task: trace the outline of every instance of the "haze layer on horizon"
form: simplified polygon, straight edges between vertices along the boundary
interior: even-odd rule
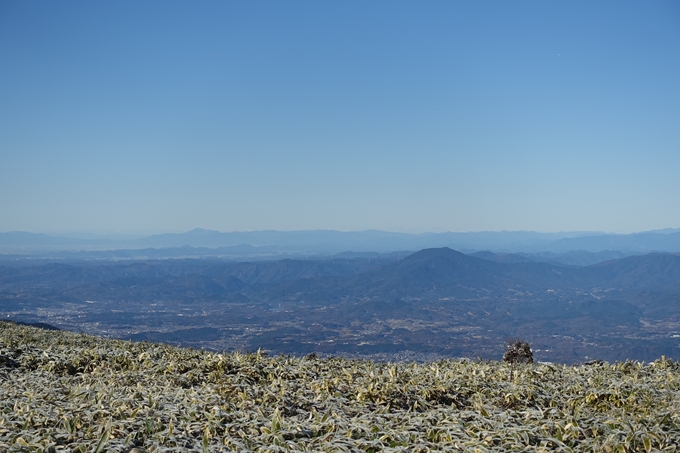
[[[180,232],[199,227],[223,231],[334,229],[348,231],[372,229],[408,232],[530,230],[547,232],[588,230],[624,233],[680,226],[680,83],[680,5],[676,2],[457,2],[375,2],[371,3],[315,2],[36,2],[0,3],[0,231],[120,233]]]

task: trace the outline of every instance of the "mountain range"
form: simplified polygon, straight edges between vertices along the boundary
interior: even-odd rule
[[[94,238],[90,235],[84,238],[52,236],[22,232],[10,232],[0,233],[0,253],[39,253],[73,251],[142,250],[174,249],[192,247],[197,255],[216,254],[240,256],[246,255],[299,254],[334,254],[348,251],[384,253],[398,251],[414,251],[426,248],[447,247],[471,252],[488,250],[507,253],[555,253],[560,254],[576,251],[584,251],[595,253],[614,251],[630,254],[636,254],[654,251],[663,252],[680,252],[680,229],[669,229],[630,234],[608,234],[597,232],[578,232],[542,233],[527,231],[475,232],[463,233],[431,233],[413,234],[379,231],[375,230],[348,232],[329,230],[285,231],[221,232],[197,228],[185,233],[169,233],[149,236],[136,239]]]
[[[275,297],[296,298],[308,298],[312,293],[325,300],[341,299],[350,295],[392,297],[424,296],[428,294],[463,293],[481,288],[488,293],[496,291],[502,293],[514,287],[534,290],[612,288],[619,290],[659,290],[680,285],[680,254],[655,253],[631,256],[587,266],[566,266],[528,260],[507,262],[467,255],[448,248],[423,249],[404,257],[399,255],[364,258],[316,260],[285,260],[254,262],[236,262],[181,260],[116,263],[93,265],[89,263],[53,264],[17,268],[0,265],[0,284],[5,288],[28,284],[33,284],[51,291],[105,282],[116,282],[128,287],[130,282],[141,285],[168,284],[178,278],[202,278],[212,282],[206,294],[222,294],[231,290],[225,286],[230,281],[235,292],[254,284],[249,292],[267,300]],[[268,296],[270,291],[280,296]]]
[[[533,261],[521,255],[483,253],[473,257],[448,248],[432,248],[409,254],[354,256],[316,259],[240,262],[210,259],[184,259],[105,262],[80,261],[71,263],[27,264],[0,267],[0,316],[25,322],[44,322],[60,327],[127,338],[166,341],[217,349],[254,350],[258,348],[287,353],[387,354],[386,359],[404,354],[495,357],[500,343],[509,336],[530,337],[540,359],[573,362],[589,358],[651,360],[661,355],[680,359],[680,254],[657,253],[629,256],[586,266],[562,265]]]

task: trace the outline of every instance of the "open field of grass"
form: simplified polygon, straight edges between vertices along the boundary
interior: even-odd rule
[[[680,451],[680,363],[664,359],[647,364],[632,362],[575,366],[548,364],[518,365],[513,369],[506,363],[451,359],[432,363],[384,363],[336,358],[266,356],[259,354],[222,354],[157,344],[124,342],[65,332],[48,331],[0,322],[0,451],[152,452],[179,451],[543,451]]]

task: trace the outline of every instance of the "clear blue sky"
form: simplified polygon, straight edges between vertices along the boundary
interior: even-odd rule
[[[0,0],[0,231],[131,233],[178,232],[200,227],[224,231],[271,229],[379,229],[408,232],[498,230],[598,230],[624,232],[680,226],[680,1],[450,2],[342,1],[140,2],[17,2]]]

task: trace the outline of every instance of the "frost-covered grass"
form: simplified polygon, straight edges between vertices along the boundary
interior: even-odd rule
[[[586,366],[518,365],[513,372],[506,363],[462,360],[390,364],[335,358],[296,358],[250,354],[222,354],[149,343],[133,343],[0,323],[0,451],[128,451],[497,451],[680,451],[680,364],[663,358],[647,365],[632,362]]]

